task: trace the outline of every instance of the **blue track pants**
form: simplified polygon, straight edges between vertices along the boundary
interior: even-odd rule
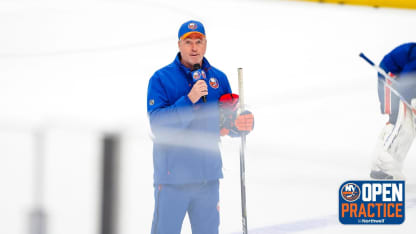
[[[155,185],[155,190],[154,194],[155,200],[155,206],[152,227],[152,234],[180,234],[183,221],[187,211],[189,218],[193,234],[218,234],[219,220],[219,180],[215,180],[201,183],[181,185],[173,185],[159,184]]]

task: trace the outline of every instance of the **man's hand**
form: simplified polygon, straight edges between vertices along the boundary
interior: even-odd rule
[[[202,80],[198,80],[193,86],[191,90],[188,95],[188,97],[194,105],[202,96],[208,95],[208,89],[207,85],[205,81],[201,79]]]

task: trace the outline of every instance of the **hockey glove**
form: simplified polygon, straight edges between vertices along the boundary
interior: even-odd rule
[[[219,100],[219,105],[222,110],[231,111],[235,112],[236,110],[237,112],[239,97],[237,94],[225,94],[221,96]]]
[[[221,96],[219,101],[220,111],[220,136],[228,135],[232,137],[239,136],[243,134],[247,134],[253,129],[254,125],[254,118],[253,114],[249,111],[245,111],[237,115],[238,105],[238,100],[239,96],[236,94],[226,94]]]

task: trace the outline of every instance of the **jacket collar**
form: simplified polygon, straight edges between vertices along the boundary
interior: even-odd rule
[[[182,64],[180,60],[181,58],[180,52],[178,52],[174,61],[175,64],[181,68],[186,74],[190,73],[190,69],[186,67]],[[211,66],[206,58],[204,56],[202,63],[202,68],[206,73],[211,67]]]

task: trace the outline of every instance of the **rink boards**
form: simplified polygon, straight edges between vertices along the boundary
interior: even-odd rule
[[[334,3],[345,4],[360,5],[364,5],[378,7],[384,7],[401,8],[416,9],[416,1],[412,0],[303,0],[306,1],[320,2],[327,3]]]

